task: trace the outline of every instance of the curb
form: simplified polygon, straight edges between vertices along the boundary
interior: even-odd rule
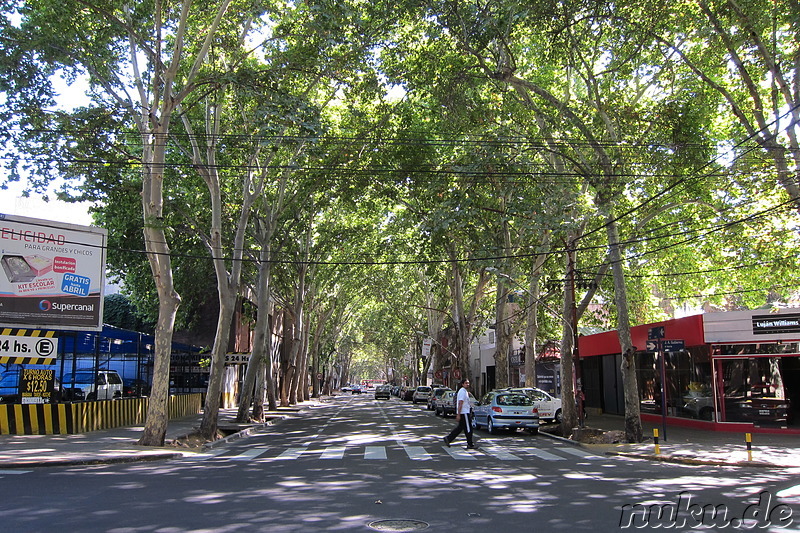
[[[176,452],[161,453],[141,455],[123,455],[111,457],[97,458],[90,458],[86,457],[70,459],[38,460],[39,461],[16,461],[12,463],[4,463],[0,462],[0,468],[7,469],[39,468],[46,467],[79,466],[109,464],[120,464],[138,462],[166,460],[183,458],[184,454]]]

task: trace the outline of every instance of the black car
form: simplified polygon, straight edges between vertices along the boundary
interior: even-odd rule
[[[391,386],[387,385],[380,385],[375,389],[374,396],[375,399],[390,399],[391,393]]]
[[[151,386],[145,380],[133,378],[123,378],[123,386],[122,397],[135,397],[150,396]]]

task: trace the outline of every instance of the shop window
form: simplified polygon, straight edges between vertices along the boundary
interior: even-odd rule
[[[666,384],[667,415],[672,416],[711,420],[713,416],[713,403],[711,369],[708,349],[704,346],[696,346],[682,351],[666,353],[664,361]],[[642,352],[637,355],[637,373],[642,413],[662,414],[662,394],[660,362],[655,352]]]
[[[783,374],[783,357],[753,357],[753,358],[718,359],[718,370],[722,385],[722,411],[720,419],[726,422],[750,422],[760,425],[786,425],[789,418],[789,401],[787,397]]]

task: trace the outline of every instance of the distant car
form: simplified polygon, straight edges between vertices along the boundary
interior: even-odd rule
[[[456,405],[457,391],[447,390],[438,398],[437,398],[434,411],[437,416],[455,416],[456,412]],[[469,395],[470,402],[473,407],[473,409],[477,402],[475,397],[470,392]]]
[[[538,410],[540,420],[548,420],[554,422],[561,423],[562,419],[562,399],[553,396],[547,392],[537,388],[531,387],[526,387],[522,388],[513,388],[505,389],[511,392],[520,392],[525,394],[533,399]]]
[[[380,385],[375,388],[374,397],[376,399],[390,399],[391,393],[391,386],[387,385]]]
[[[442,396],[445,392],[451,390],[449,387],[437,387],[432,390],[427,403],[427,410],[434,410],[435,408],[436,400]]]
[[[362,393],[362,389],[360,385],[354,385],[353,387],[352,385],[351,392],[353,394],[360,394]]]
[[[412,394],[412,403],[415,404],[419,402],[423,402],[427,403],[428,399],[431,395],[432,389],[430,386],[418,386]]]
[[[413,397],[413,394],[415,390],[415,387],[409,386],[403,386],[400,390],[398,395],[401,400],[406,401],[411,401]]]
[[[145,380],[133,378],[123,378],[123,391],[122,393],[123,397],[135,397],[150,396],[151,386]]]
[[[493,434],[502,429],[515,429],[522,428],[527,430],[532,434],[537,434],[539,429],[539,416],[534,399],[524,393],[511,392],[506,390],[492,391],[484,395],[474,408],[474,423],[477,428],[485,427],[489,432]]]
[[[352,391],[352,387],[350,385],[346,385],[340,388],[341,392],[350,392]]]

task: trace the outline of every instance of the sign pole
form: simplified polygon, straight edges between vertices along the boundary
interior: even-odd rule
[[[666,377],[665,352],[662,340],[657,340],[660,363],[661,396],[662,418],[663,442],[667,442],[667,412]]]

